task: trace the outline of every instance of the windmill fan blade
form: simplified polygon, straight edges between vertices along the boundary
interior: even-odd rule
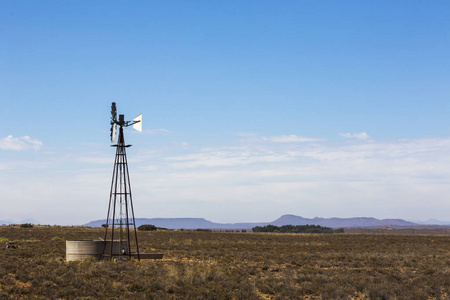
[[[110,130],[111,132],[110,137],[111,135],[111,142],[114,143],[116,139],[116,137],[117,125],[114,123],[113,123]]]
[[[142,114],[139,115],[133,119],[134,125],[133,123],[133,128],[138,131],[141,132],[142,132]]]
[[[117,120],[116,117],[116,103],[114,102],[112,102],[111,109],[111,117],[112,121],[116,121]]]

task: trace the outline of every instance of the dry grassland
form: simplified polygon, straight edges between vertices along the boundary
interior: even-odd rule
[[[103,229],[73,227],[43,227],[25,228],[0,226],[0,299],[200,299],[449,299],[450,289],[450,235],[352,234],[299,234],[235,233],[178,231],[139,232],[141,252],[165,253],[164,259],[156,261],[96,262],[88,259],[80,262],[65,262],[65,240],[96,239],[103,236]],[[13,241],[19,247],[5,249],[4,244],[6,240]]]

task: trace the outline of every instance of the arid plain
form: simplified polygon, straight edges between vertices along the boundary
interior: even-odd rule
[[[38,226],[31,228],[21,228],[17,226],[0,226],[0,237],[2,245],[0,252],[0,299],[214,299],[448,299],[450,294],[450,235],[422,234],[345,233],[335,234],[287,234],[236,232],[174,231],[139,232],[141,252],[164,253],[164,258],[160,260],[117,262],[85,260],[78,262],[65,262],[65,240],[96,239],[102,237],[103,230],[99,228]],[[12,241],[17,248],[4,248],[8,241]]]

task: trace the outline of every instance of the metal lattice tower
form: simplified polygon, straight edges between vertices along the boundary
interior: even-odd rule
[[[141,131],[141,126],[142,114],[132,121],[124,122],[124,115],[119,115],[119,120],[116,119],[116,115],[115,102],[112,105],[111,137],[111,141],[114,142],[116,133],[116,126],[119,125],[119,131],[117,144],[111,146],[116,147],[116,152],[110,192],[110,197],[107,216],[104,242],[103,256],[107,259],[128,259],[132,257],[136,257],[140,260],[138,241],[135,220],[130,181],[126,152],[126,149],[132,145],[126,145],[124,140],[123,127],[133,126],[137,130]]]

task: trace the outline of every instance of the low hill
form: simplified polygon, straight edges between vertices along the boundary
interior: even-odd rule
[[[270,223],[270,224],[278,226],[287,225],[320,225],[320,226],[336,228],[343,227],[366,227],[389,226],[412,226],[417,224],[400,219],[385,219],[381,220],[374,218],[365,217],[345,218],[319,218],[317,217],[312,219],[304,218],[299,216],[291,215],[284,215],[276,220]]]

